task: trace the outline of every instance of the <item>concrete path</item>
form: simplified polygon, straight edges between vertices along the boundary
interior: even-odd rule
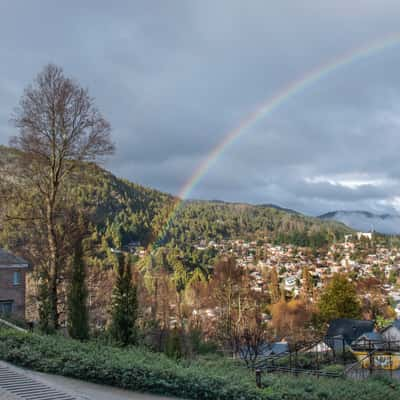
[[[36,372],[16,367],[8,363],[0,361],[0,367],[6,367],[10,370],[30,379],[31,380],[50,387],[59,392],[69,395],[78,400],[171,400],[170,397],[157,396],[138,393],[116,388],[101,385],[64,377]],[[0,383],[0,400],[20,400],[21,398],[6,390]]]

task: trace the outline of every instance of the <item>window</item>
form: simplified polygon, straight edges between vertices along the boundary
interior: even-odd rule
[[[3,314],[7,314],[5,315],[11,314],[12,310],[13,301],[0,301],[0,315]]]
[[[21,272],[19,271],[15,271],[13,274],[13,285],[20,285],[21,283]]]

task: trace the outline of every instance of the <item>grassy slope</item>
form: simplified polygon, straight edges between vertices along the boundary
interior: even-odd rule
[[[0,333],[0,358],[22,366],[37,370],[140,391],[176,396],[189,399],[252,400],[276,400],[280,399],[297,400],[315,400],[319,399],[336,400],[351,400],[355,399],[370,400],[384,399],[389,400],[397,400],[400,395],[400,382],[372,379],[361,382],[355,382],[339,379],[296,378],[285,376],[268,375],[263,377],[264,389],[256,389],[254,375],[237,362],[228,359],[215,357],[201,358],[191,362],[187,361],[177,362],[166,357],[162,354],[154,353],[142,348],[134,348],[121,349],[94,342],[84,343],[55,336],[41,336],[33,334],[24,334],[2,329]]]

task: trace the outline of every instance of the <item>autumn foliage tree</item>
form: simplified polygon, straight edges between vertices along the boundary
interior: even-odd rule
[[[217,262],[208,286],[209,293],[210,305],[217,311],[216,316],[217,318],[215,336],[225,349],[237,354],[244,350],[247,355],[257,356],[258,348],[265,339],[265,328],[262,317],[262,310],[266,302],[266,298],[265,294],[255,291],[248,273],[236,263],[235,257],[223,256]]]
[[[313,295],[313,285],[309,269],[305,267],[302,272],[302,289],[301,296],[304,302],[309,302]]]
[[[276,268],[273,268],[270,273],[270,284],[269,286],[272,304],[278,302],[281,296],[281,290],[279,284],[279,277]]]
[[[275,332],[275,335],[279,337],[294,340],[302,340],[306,338],[306,334],[309,322],[311,321],[312,315],[306,304],[300,300],[292,300],[288,302],[282,298],[281,300],[271,306],[272,326]]]
[[[383,282],[375,277],[365,277],[357,280],[356,287],[357,291],[362,299],[361,306],[362,314],[364,318],[376,320],[380,319],[387,320],[396,319],[396,314],[383,287]]]
[[[215,266],[209,286],[210,293],[214,304],[218,311],[218,322],[217,335],[220,341],[231,346],[231,342],[233,337],[235,320],[240,318],[240,288],[242,283],[243,275],[242,269],[237,266],[236,261],[233,257],[224,256],[219,260]]]

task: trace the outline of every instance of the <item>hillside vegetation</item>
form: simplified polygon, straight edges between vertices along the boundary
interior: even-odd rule
[[[179,209],[175,217],[170,223],[170,227],[165,238],[166,242],[173,242],[181,244],[202,239],[209,240],[219,240],[231,238],[246,239],[257,239],[266,237],[270,240],[279,243],[289,243],[301,246],[321,247],[328,242],[341,237],[350,230],[344,224],[328,221],[324,221],[268,205],[256,205],[207,201],[186,201]]]
[[[343,224],[332,221],[324,221],[270,205],[256,205],[220,202],[216,201],[185,201],[178,204],[177,199],[168,194],[118,178],[109,172],[93,164],[85,164],[83,168],[88,178],[84,181],[76,182],[74,192],[82,209],[90,209],[92,224],[92,239],[101,253],[106,253],[108,248],[120,248],[132,241],[140,241],[145,247],[153,242],[160,246],[175,246],[185,248],[201,241],[232,239],[254,239],[267,238],[276,243],[289,243],[302,246],[320,247],[332,240],[340,238],[351,230]],[[0,236],[0,245],[14,247],[18,247],[18,243],[23,243],[24,229],[23,224],[4,224]],[[0,161],[7,164],[15,163],[15,151],[0,145]],[[13,204],[14,211],[21,205]],[[18,164],[14,170],[18,175]]]

